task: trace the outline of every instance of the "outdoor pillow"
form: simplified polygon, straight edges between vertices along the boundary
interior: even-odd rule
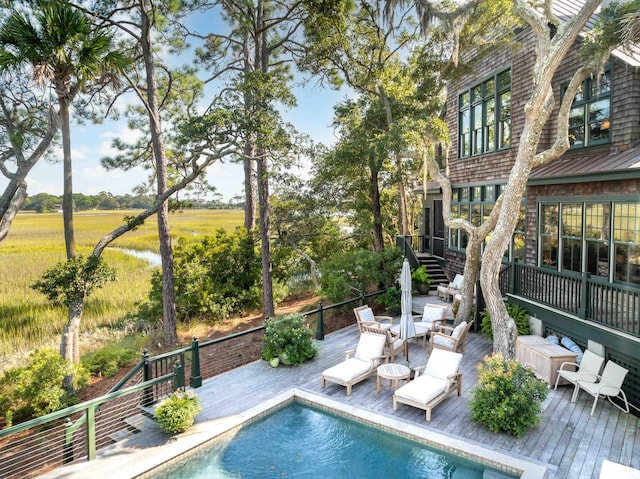
[[[561,344],[572,352],[577,354],[576,363],[580,364],[583,356],[583,352],[579,346],[569,337],[562,337]]]
[[[553,335],[550,335],[545,338],[545,339],[550,342],[554,344],[559,345],[560,343],[559,339],[557,336]]]

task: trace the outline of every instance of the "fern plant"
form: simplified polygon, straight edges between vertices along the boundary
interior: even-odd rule
[[[530,335],[529,316],[526,310],[517,304],[506,303],[505,306],[508,314],[514,321],[517,327],[518,335]],[[485,309],[482,314],[481,333],[486,334],[493,342],[493,333],[489,309]]]

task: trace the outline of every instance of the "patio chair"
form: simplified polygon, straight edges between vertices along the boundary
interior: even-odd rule
[[[466,336],[474,321],[467,322],[463,321],[454,327],[444,326],[440,326],[439,331],[431,334],[429,341],[429,350],[430,354],[434,349],[442,349],[454,352],[464,352],[464,343]]]
[[[557,375],[554,390],[557,389],[560,378],[562,378],[577,387],[577,381],[580,380],[587,382],[596,382],[602,366],[604,362],[604,358],[586,349],[580,363],[580,364],[573,362],[563,362],[557,371]],[[565,368],[574,368],[572,369],[567,369]]]
[[[430,421],[432,409],[454,392],[461,396],[462,374],[459,369],[463,354],[436,349],[431,354],[427,363],[423,368],[416,368],[415,379],[396,390],[393,396],[393,411],[397,410],[397,403],[403,403],[426,411],[426,421]],[[424,368],[422,376],[419,372]]]
[[[629,413],[629,405],[625,394],[621,387],[628,372],[629,371],[610,360],[605,365],[601,376],[597,376],[598,382],[588,381],[578,379],[572,398],[572,402],[576,402],[580,389],[585,391],[594,397],[594,401],[591,412],[592,417],[599,397],[606,397],[610,403],[625,413]],[[611,400],[615,397],[620,398],[624,404],[624,408],[620,406]]]
[[[388,357],[383,354],[386,341],[386,335],[367,332],[362,332],[356,349],[346,351],[346,359],[342,362],[324,371],[321,375],[321,387],[324,388],[327,381],[339,384],[347,388],[347,396],[351,395],[352,386],[361,381],[376,373],[377,366],[383,361],[388,362]]]
[[[403,351],[405,358],[407,355],[407,346],[406,341],[394,335],[389,331],[384,330],[376,326],[371,326],[362,324],[362,332],[367,332],[375,334],[383,334],[386,336],[386,340],[384,350],[384,354],[389,357],[391,362],[395,362],[395,357],[398,352]]]
[[[456,293],[460,291],[462,287],[464,279],[464,276],[460,274],[456,274],[453,281],[448,284],[447,286],[443,285],[437,285],[437,293],[438,297],[442,297],[444,299],[448,302],[449,298],[453,297]]]
[[[374,315],[372,310],[367,304],[353,309],[357,322],[359,334],[363,333],[360,325],[377,326],[385,330],[390,330],[393,323],[393,318],[389,316]]]
[[[427,338],[431,333],[439,330],[440,325],[446,322],[448,313],[448,307],[429,303],[424,306],[423,315],[413,315],[414,319],[420,319],[415,322],[416,338],[422,337],[424,347],[426,347]]]

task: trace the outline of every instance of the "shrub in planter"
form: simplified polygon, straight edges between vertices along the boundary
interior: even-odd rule
[[[183,432],[193,425],[195,419],[202,409],[200,401],[196,394],[192,391],[176,390],[160,403],[155,411],[154,418],[163,431],[173,434]]]
[[[304,318],[301,314],[290,314],[292,315],[277,316],[267,321],[263,341],[262,359],[270,362],[275,368],[280,362],[289,365],[299,365],[310,359],[314,358],[317,354],[317,349],[313,342],[313,332],[305,325]]]
[[[411,275],[412,280],[414,289],[422,294],[428,293],[430,286],[434,281],[427,272],[425,267],[426,266],[422,265],[414,270]]]
[[[541,405],[548,393],[548,388],[544,381],[537,379],[533,369],[525,366],[516,360],[505,360],[500,354],[484,357],[484,363],[478,365],[479,376],[478,385],[472,392],[471,413],[473,419],[482,423],[492,431],[497,432],[502,431],[520,438],[527,429],[535,425],[540,421]]]
[[[518,330],[518,335],[526,335],[530,334],[530,329],[528,315],[525,309],[517,304],[506,303],[505,305],[507,312],[511,318],[513,318]],[[492,325],[489,310],[485,309],[482,313],[481,333],[486,334],[493,341]]]

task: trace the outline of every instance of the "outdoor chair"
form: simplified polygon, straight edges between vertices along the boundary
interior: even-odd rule
[[[580,389],[585,391],[594,397],[591,415],[594,413],[598,399],[601,397],[606,397],[610,403],[625,413],[629,413],[629,405],[624,392],[621,387],[628,372],[629,371],[610,360],[605,365],[601,376],[597,376],[598,382],[588,381],[578,379],[576,385],[572,398],[572,402],[576,402]],[[615,397],[620,398],[624,404],[624,408],[620,406],[611,400]]]
[[[420,320],[415,321],[416,338],[422,337],[424,348],[426,345],[427,337],[433,332],[438,332],[440,325],[446,322],[448,313],[448,307],[444,306],[428,303],[424,305],[423,315],[414,315],[412,318]]]
[[[454,327],[444,326],[440,326],[439,331],[431,334],[429,341],[429,350],[430,354],[434,349],[442,349],[454,352],[464,352],[464,342],[467,334],[473,323],[473,321],[469,322],[463,321]]]
[[[383,361],[388,362],[388,357],[383,354],[386,341],[386,335],[367,332],[362,332],[356,349],[346,351],[346,359],[342,362],[324,371],[321,375],[321,387],[324,388],[327,381],[339,384],[347,388],[347,396],[351,395],[352,386],[361,381],[376,373],[377,366]]]
[[[579,365],[574,362],[563,362],[558,370],[554,388],[556,390],[561,377],[572,384],[577,388],[577,382],[578,380],[595,383],[598,379],[598,375],[604,362],[604,358],[588,350],[586,350]],[[564,368],[576,368],[573,370]]]
[[[448,284],[447,286],[443,285],[437,285],[437,293],[438,297],[442,297],[444,299],[448,302],[451,299],[448,299],[452,297],[461,290],[464,280],[464,276],[460,274],[456,274],[453,281]]]
[[[376,334],[383,334],[386,336],[386,340],[384,350],[384,355],[389,357],[391,362],[394,362],[397,352],[402,352],[406,358],[407,354],[407,346],[406,341],[394,335],[389,331],[381,329],[377,326],[362,325],[362,332],[366,332]]]
[[[434,350],[428,360],[426,366],[415,369],[415,379],[396,390],[393,396],[393,411],[397,410],[397,403],[403,403],[426,411],[426,421],[430,421],[432,409],[454,392],[461,396],[462,375],[459,369],[463,354],[441,350]],[[422,369],[424,374],[419,375]]]
[[[385,330],[390,330],[393,323],[393,318],[389,316],[374,315],[373,311],[367,304],[353,309],[357,322],[359,334],[362,334],[362,325],[375,326]]]

